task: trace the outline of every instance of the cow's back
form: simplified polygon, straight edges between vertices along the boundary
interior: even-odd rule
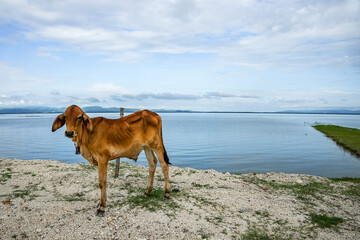
[[[109,119],[101,117],[93,118],[94,128],[90,141],[93,150],[97,149],[97,151],[105,152],[108,151],[110,155],[121,155],[123,150],[125,152],[132,151],[138,151],[138,148],[142,148],[143,146],[147,146],[151,147],[157,145],[160,141],[162,145],[161,128],[161,120],[160,116],[153,112],[146,110],[139,111],[119,119]]]

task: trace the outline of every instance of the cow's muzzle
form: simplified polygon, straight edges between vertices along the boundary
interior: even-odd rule
[[[69,138],[73,138],[74,136],[74,131],[65,131],[65,136]]]

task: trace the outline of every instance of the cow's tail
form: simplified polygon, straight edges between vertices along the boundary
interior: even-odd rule
[[[164,161],[168,164],[172,165],[169,161],[169,159],[165,148],[163,145],[164,153]]]
[[[162,129],[162,120],[160,120],[160,135],[163,148],[164,155],[163,158],[164,156],[164,161],[168,164],[173,165],[169,162],[169,158],[166,151],[163,140]]]

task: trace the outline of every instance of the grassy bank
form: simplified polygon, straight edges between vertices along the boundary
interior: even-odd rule
[[[335,141],[338,145],[360,157],[360,131],[359,129],[343,127],[334,125],[315,125],[314,128],[323,133],[328,137]]]

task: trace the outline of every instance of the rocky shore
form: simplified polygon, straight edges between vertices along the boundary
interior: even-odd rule
[[[163,200],[164,179],[159,165],[156,172],[153,191],[149,197],[144,196],[148,175],[148,167],[136,166],[121,162],[119,178],[114,179],[114,164],[110,163],[107,185],[107,210],[104,217],[96,217],[96,206],[100,197],[97,168],[86,164],[70,164],[49,160],[20,160],[2,158],[0,162],[0,239],[360,239],[360,182],[355,179],[331,179],[307,175],[276,173],[259,174],[251,173],[237,175],[217,172],[213,170],[199,170],[170,166],[170,182],[173,189],[170,200]]]

